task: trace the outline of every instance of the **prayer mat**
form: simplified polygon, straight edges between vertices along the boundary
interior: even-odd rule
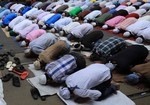
[[[99,101],[89,101],[88,103],[80,104],[76,103],[72,100],[64,100],[59,94],[58,92],[57,95],[61,98],[59,99],[63,99],[61,100],[67,104],[65,105],[137,105],[135,103],[124,94],[120,91],[117,91],[117,94],[114,94],[107,98],[107,99]]]
[[[45,73],[41,70],[35,70],[34,65],[33,64],[29,64],[29,65],[28,69],[32,71],[35,76],[36,77],[28,78],[27,80],[30,84],[38,89],[41,96],[48,95],[53,95],[57,93],[59,89],[59,87],[54,87],[47,85],[43,85],[39,84],[39,81],[38,76],[42,75],[43,74]]]

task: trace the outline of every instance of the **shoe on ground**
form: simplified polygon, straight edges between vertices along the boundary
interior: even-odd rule
[[[16,65],[20,65],[21,63],[19,58],[18,57],[14,57],[14,60]]]
[[[39,96],[39,92],[37,88],[33,87],[30,89],[31,97],[32,95],[33,99],[37,100]]]
[[[13,76],[12,81],[13,86],[18,87],[20,87],[20,82],[19,77]]]
[[[6,75],[2,77],[2,81],[5,82],[9,81],[14,75],[10,73],[6,74]]]

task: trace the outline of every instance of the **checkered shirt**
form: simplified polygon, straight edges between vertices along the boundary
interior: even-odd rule
[[[45,71],[46,70],[48,75],[56,82],[59,82],[60,83],[65,81],[67,77],[67,76],[73,72],[74,72],[74,71],[77,66],[75,57],[71,55],[67,54],[65,55],[59,59],[46,65]]]
[[[103,42],[100,40],[98,40],[95,44],[93,51],[94,52],[98,54],[99,55],[103,56],[104,57],[108,57],[117,52],[121,49],[125,47],[126,43],[125,45],[125,40],[123,38],[115,37],[111,37],[109,38]]]

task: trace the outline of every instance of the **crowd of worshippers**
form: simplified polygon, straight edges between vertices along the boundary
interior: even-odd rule
[[[30,5],[28,4],[21,4],[13,2],[0,3],[1,6],[0,11],[1,27],[9,31],[10,36],[15,37],[16,41],[21,41],[20,46],[28,48],[24,52],[26,57],[30,58],[33,57],[37,57],[37,60],[33,63],[36,70],[41,70],[45,72],[45,74],[38,77],[39,79],[39,83],[43,85],[62,86],[59,90],[60,95],[65,99],[73,98],[76,100],[84,99],[87,100],[102,100],[106,98],[112,94],[117,93],[118,86],[112,83],[112,71],[115,70],[122,74],[127,74],[126,78],[128,82],[132,84],[136,84],[140,82],[145,82],[146,84],[150,84],[150,69],[149,60],[146,59],[149,54],[148,49],[142,45],[128,45],[122,37],[112,36],[104,40],[103,41],[104,34],[102,31],[94,28],[96,26],[102,27],[104,29],[114,29],[114,33],[124,32],[123,36],[127,37],[131,36],[135,38],[135,41],[140,43],[144,41],[149,41],[150,37],[149,33],[150,21],[150,4],[142,1],[129,1],[121,0],[105,1],[101,0],[97,1],[91,1],[87,0],[85,1],[71,0],[66,2],[62,0],[55,2],[49,0],[45,2],[37,1]],[[84,57],[79,51],[87,51],[91,52],[89,59],[94,62],[88,66],[86,63],[85,55]],[[65,39],[61,37],[67,37]],[[73,44],[70,42],[74,42]]]

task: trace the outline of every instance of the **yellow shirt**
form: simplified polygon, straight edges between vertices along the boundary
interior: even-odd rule
[[[92,2],[96,2],[96,0],[89,0]]]

